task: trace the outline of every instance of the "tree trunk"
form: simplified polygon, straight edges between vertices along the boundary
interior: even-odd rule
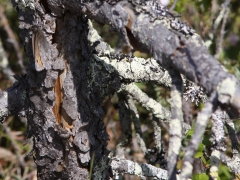
[[[103,112],[101,105],[106,95],[111,94],[112,89],[107,89],[106,82],[106,77],[102,77],[100,72],[97,77],[91,65],[92,52],[87,40],[88,32],[88,20],[83,15],[79,15],[73,12],[66,12],[60,15],[54,13],[48,6],[47,1],[41,1],[41,5],[39,2],[29,2],[26,7],[17,6],[19,15],[21,34],[24,43],[27,56],[29,60],[27,75],[29,96],[30,100],[29,107],[32,112],[28,111],[28,138],[32,137],[34,144],[32,152],[37,168],[39,179],[89,179],[90,161],[99,162],[103,156],[109,154],[106,149],[108,137],[102,120],[103,116]],[[103,180],[109,177],[107,168],[101,170],[101,176]],[[120,85],[116,81],[116,88]]]

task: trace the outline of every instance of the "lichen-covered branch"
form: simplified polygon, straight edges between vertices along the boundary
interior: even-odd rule
[[[152,58],[146,59],[128,56],[129,55],[114,55],[114,50],[109,47],[110,46],[103,41],[95,29],[94,30],[90,21],[89,22],[89,34],[88,39],[92,47],[94,47],[97,54],[94,54],[94,59],[96,63],[101,64],[103,68],[108,72],[106,73],[111,73],[119,76],[120,80],[126,82],[147,82],[151,81],[156,83],[166,88],[170,89],[171,83],[171,78],[168,72],[159,66],[156,60]]]
[[[171,118],[171,112],[162,106],[157,102],[151,98],[150,98],[143,92],[134,84],[130,84],[126,85],[122,85],[122,89],[128,92],[133,98],[134,99],[138,101],[141,105],[152,112],[154,116],[160,119],[161,120],[165,121],[169,121]]]
[[[213,178],[211,179],[217,180],[218,176],[218,167],[220,163],[220,152],[225,152],[226,148],[224,143],[225,137],[224,128],[225,116],[225,112],[221,110],[218,108],[212,115],[212,121],[213,123],[212,128],[212,132],[210,140],[212,144],[212,150],[210,160],[211,158],[210,176]]]
[[[229,167],[230,171],[234,172],[237,176],[238,175],[240,174],[240,158],[239,154],[234,155],[232,158],[228,157],[225,153],[222,152],[220,155],[220,160]]]
[[[186,76],[186,78],[203,87],[209,95],[216,90],[219,95],[218,102],[223,105],[230,106],[227,111],[231,117],[240,117],[240,88],[238,84],[238,80],[233,76],[222,68],[220,64],[209,52],[200,36],[190,30],[188,31],[183,31],[180,21],[173,17],[165,15],[165,13],[156,8],[156,4],[147,3],[143,5],[138,5],[121,1],[113,6],[107,3],[102,3],[101,5],[97,5],[97,3],[88,3],[80,4],[64,1],[64,5],[70,9],[81,12],[96,20],[101,23],[108,24],[119,32],[124,34],[128,31],[131,36],[127,38],[133,47],[136,43],[136,49],[140,49],[152,53],[155,59],[157,59],[160,64],[167,69],[173,68]],[[179,30],[176,26],[180,27]],[[134,6],[136,6],[134,11]]]
[[[148,164],[144,164],[136,163],[132,161],[122,158],[115,158],[117,157],[113,158],[111,162],[111,166],[113,170],[121,173],[125,173],[138,176],[140,177],[144,176],[146,177],[150,177],[163,180],[168,179],[168,174],[166,170],[159,168],[155,168],[157,167]]]
[[[159,127],[157,122],[153,120],[152,123],[153,123],[154,137],[154,147],[159,154],[162,150],[161,137],[161,127]]]
[[[190,100],[191,102],[195,102],[196,105],[199,105],[200,102],[205,103],[207,100],[207,96],[204,91],[202,87],[198,86],[197,86],[193,83],[192,82],[187,80],[183,77],[182,78],[184,83],[185,91],[183,94],[183,98],[187,101]]]
[[[212,132],[211,139],[210,139],[212,143],[213,148],[214,148],[223,152],[226,150],[224,146],[224,141],[225,137],[224,128],[225,119],[226,117],[225,112],[220,109],[217,109],[212,115],[212,121],[213,123],[212,128]]]
[[[171,119],[171,112],[162,106],[157,102],[153,99],[148,97],[145,93],[140,90],[135,84],[131,83],[132,84],[124,85],[124,83],[121,87],[122,90],[126,91],[136,100],[144,107],[148,110],[152,112],[154,116],[160,120],[169,122]],[[190,126],[188,124],[184,123],[183,126],[184,130],[189,130],[190,128]]]
[[[12,115],[16,115],[22,110],[25,108],[28,108],[27,91],[26,93],[27,87],[27,83],[25,78],[27,78],[25,76],[21,77],[17,75],[15,75],[15,76],[18,81],[15,82],[12,87],[9,88],[5,91],[1,91],[0,94],[0,121],[1,123],[5,121],[8,116]]]

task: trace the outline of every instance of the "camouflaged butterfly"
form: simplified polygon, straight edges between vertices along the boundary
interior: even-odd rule
[[[35,67],[36,71],[41,71],[45,69],[47,69],[45,70],[51,69],[51,54],[50,45],[41,29],[37,27],[34,27],[33,30],[32,41],[32,45],[33,53],[35,61]]]

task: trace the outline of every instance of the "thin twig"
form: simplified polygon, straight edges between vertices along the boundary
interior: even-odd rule
[[[121,140],[117,146],[116,149],[116,153],[118,157],[124,157],[124,150],[126,147],[131,141],[132,137],[131,120],[131,110],[128,105],[127,100],[124,93],[120,93],[118,94],[119,100],[119,116],[121,128],[122,133],[121,136]]]
[[[213,42],[214,38],[216,35],[217,28],[218,28],[222,20],[222,24],[220,32],[220,36],[217,38],[215,38],[219,40],[216,40],[216,52],[214,56],[217,60],[218,59],[220,54],[222,50],[222,45],[223,39],[225,32],[225,28],[227,20],[229,13],[229,8],[230,0],[225,0],[224,3],[221,4],[222,8],[218,15],[213,24],[212,30],[213,31],[209,33],[210,40],[206,41],[205,45],[206,44],[209,47]]]
[[[12,135],[11,130],[4,122],[2,125],[4,129],[5,132],[10,140],[15,153],[16,153],[18,160],[19,164],[21,167],[25,167],[24,159],[24,155],[21,155],[20,152],[21,152],[20,148],[14,139]]]
[[[216,53],[214,56],[217,60],[218,59],[222,51],[223,47],[222,48],[223,42],[223,38],[225,34],[225,30],[226,24],[228,17],[230,11],[229,8],[226,8],[225,11],[222,24],[220,32],[220,36],[218,38],[218,42],[215,44],[217,44]]]
[[[141,150],[142,150],[143,154],[146,155],[147,153],[147,148],[144,140],[142,131],[141,131],[139,115],[135,104],[131,96],[129,95],[127,95],[128,99],[127,100],[128,105],[131,111],[131,119],[134,125],[136,132],[136,137]]]
[[[209,100],[205,105],[201,112],[199,114],[198,112],[197,120],[195,128],[194,133],[190,141],[189,145],[185,154],[183,162],[183,166],[182,171],[180,177],[181,180],[185,180],[191,177],[193,168],[193,158],[194,154],[198,148],[200,141],[201,143],[202,135],[204,134],[208,121],[209,118],[212,114],[215,108],[216,94],[215,92],[209,99]]]
[[[156,121],[153,120],[152,123],[153,123],[154,137],[154,149],[155,147],[158,152],[159,153],[160,153],[162,149],[161,144],[161,128]]]
[[[232,150],[233,154],[239,154],[239,150],[238,145],[239,145],[235,130],[235,126],[233,122],[233,121],[230,120],[228,116],[225,121],[225,125],[227,129],[229,136],[229,137],[231,141]]]
[[[169,122],[171,119],[171,112],[167,109],[162,106],[161,105],[161,104],[156,101],[140,90],[134,83],[133,83],[126,85],[122,85],[121,90],[126,91],[137,101],[144,107],[148,110],[152,112],[155,117],[159,119],[159,121]],[[191,128],[188,124],[184,123],[183,124],[183,128],[185,131],[190,129]]]
[[[182,132],[183,115],[182,108],[182,80],[180,74],[176,73],[172,70],[171,74],[173,81],[171,91],[171,98],[170,102],[171,106],[171,113],[172,115],[170,123],[170,136],[168,152],[168,169],[169,179],[174,180],[176,179],[176,168],[177,160],[181,146]]]
[[[1,60],[0,64],[0,68],[3,73],[12,83],[16,81],[15,80],[13,77],[14,73],[9,67],[9,64],[6,54],[5,50],[3,48],[1,38],[0,41],[0,60]]]
[[[175,8],[178,0],[174,0],[173,4],[172,5],[169,10],[171,13]]]
[[[12,43],[14,48],[17,55],[18,60],[18,64],[20,65],[22,73],[25,73],[25,69],[23,61],[23,56],[21,52],[19,44],[17,39],[9,25],[8,21],[4,13],[3,14],[3,9],[1,5],[0,6],[0,14],[1,24],[4,28],[9,38],[11,43]]]
[[[144,107],[148,110],[152,111],[154,116],[164,121],[168,121],[171,119],[171,115],[170,111],[166,109],[153,99],[148,97],[148,95],[141,91],[134,83],[128,85],[124,85],[123,84],[122,89],[126,91],[136,100]]]

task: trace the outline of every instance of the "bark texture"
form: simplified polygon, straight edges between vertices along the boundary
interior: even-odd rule
[[[33,138],[34,144],[32,153],[37,166],[38,174],[39,179],[89,179],[89,171],[91,156],[97,163],[107,152],[106,148],[108,137],[102,120],[103,116],[101,105],[106,95],[113,93],[114,91],[106,85],[107,80],[114,77],[103,76],[104,74],[99,71],[95,72],[96,69],[91,66],[92,52],[87,40],[88,30],[88,20],[82,15],[77,15],[73,12],[61,12],[61,7],[58,14],[53,13],[57,6],[53,8],[48,5],[47,1],[35,2],[31,1],[24,10],[19,3],[17,6],[19,14],[21,33],[24,41],[26,53],[29,60],[28,71],[27,76],[30,100],[33,103],[28,108],[33,109],[28,114],[28,138]],[[103,169],[101,178],[108,177],[108,169]],[[121,84],[117,80],[112,82],[116,88]]]

